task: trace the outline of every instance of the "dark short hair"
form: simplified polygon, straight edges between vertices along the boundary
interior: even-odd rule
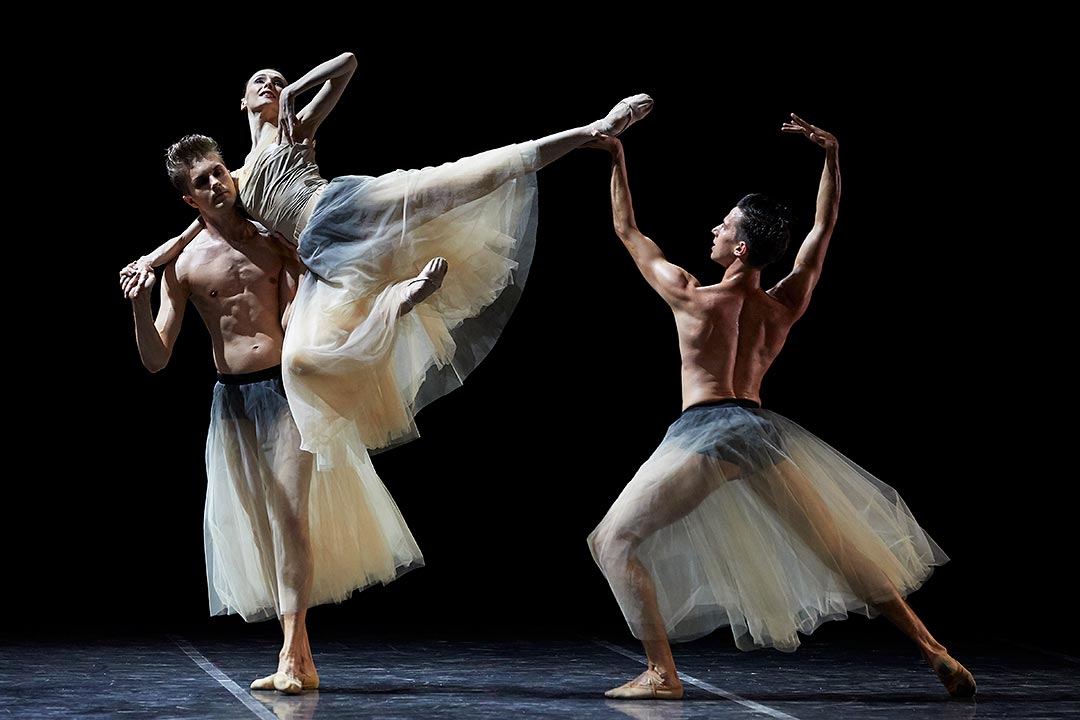
[[[190,179],[189,172],[191,166],[200,159],[214,155],[221,158],[222,154],[218,144],[210,137],[199,134],[189,134],[171,145],[166,152],[166,167],[169,178],[173,185],[183,194],[187,194],[190,190],[189,183]]]
[[[735,237],[737,241],[745,242],[748,248],[746,262],[753,267],[763,267],[783,256],[788,246],[790,239],[791,214],[787,208],[766,195],[758,193],[752,193],[743,197],[737,204],[743,215],[738,222]]]

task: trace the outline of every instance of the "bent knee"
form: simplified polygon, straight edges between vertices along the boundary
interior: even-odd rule
[[[291,350],[282,353],[282,364],[286,372],[292,375],[306,375],[311,374],[314,370],[313,364],[309,355],[305,351]]]
[[[608,528],[602,526],[589,537],[589,545],[594,558],[602,569],[624,566],[636,548],[639,542],[632,534],[625,530],[618,528]]]

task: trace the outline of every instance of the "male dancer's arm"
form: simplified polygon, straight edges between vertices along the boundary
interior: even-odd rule
[[[130,298],[134,315],[136,340],[141,361],[150,372],[155,373],[164,368],[168,363],[180,329],[189,293],[185,285],[178,280],[174,262],[167,265],[162,275],[161,300],[156,322],[152,316],[149,287],[144,292]],[[151,272],[149,285],[153,286],[155,276]]]
[[[828,245],[836,222],[840,195],[840,175],[838,163],[838,144],[835,136],[791,114],[792,121],[782,126],[782,131],[801,134],[825,149],[826,155],[818,191],[814,226],[804,240],[799,250],[791,273],[768,292],[795,312],[797,317],[802,315],[809,303],[811,295],[819,279]]]
[[[699,286],[699,282],[689,273],[668,261],[655,243],[638,229],[629,188],[622,143],[615,137],[601,136],[591,146],[607,149],[612,154],[612,169],[610,186],[613,220],[616,234],[630,253],[636,265],[649,284],[673,307],[678,307],[688,300],[693,289]]]

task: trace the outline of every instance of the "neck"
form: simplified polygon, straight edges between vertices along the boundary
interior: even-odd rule
[[[244,240],[251,234],[253,227],[235,208],[229,208],[219,213],[210,213],[204,212],[200,214],[207,229],[214,235],[227,241]]]
[[[277,118],[272,116],[269,112],[260,114],[249,110],[248,115],[249,128],[252,141],[252,152],[270,135],[276,138],[278,129]]]
[[[755,288],[760,288],[761,280],[761,269],[750,266],[744,262],[741,258],[736,258],[725,270],[723,278],[723,282],[737,283]]]

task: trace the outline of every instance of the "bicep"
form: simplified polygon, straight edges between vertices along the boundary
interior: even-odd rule
[[[804,264],[796,264],[791,273],[784,278],[768,291],[768,294],[796,313],[800,317],[808,305],[812,294],[820,275],[820,269],[815,266]]]
[[[681,305],[688,300],[693,289],[701,285],[694,276],[682,268],[669,262],[661,257],[639,265],[643,275],[656,292],[670,305],[674,307]]]
[[[619,237],[630,253],[639,270],[653,289],[657,292],[670,304],[680,303],[691,289],[699,285],[698,281],[689,273],[680,267],[669,262],[654,241],[633,227],[617,230]]]

